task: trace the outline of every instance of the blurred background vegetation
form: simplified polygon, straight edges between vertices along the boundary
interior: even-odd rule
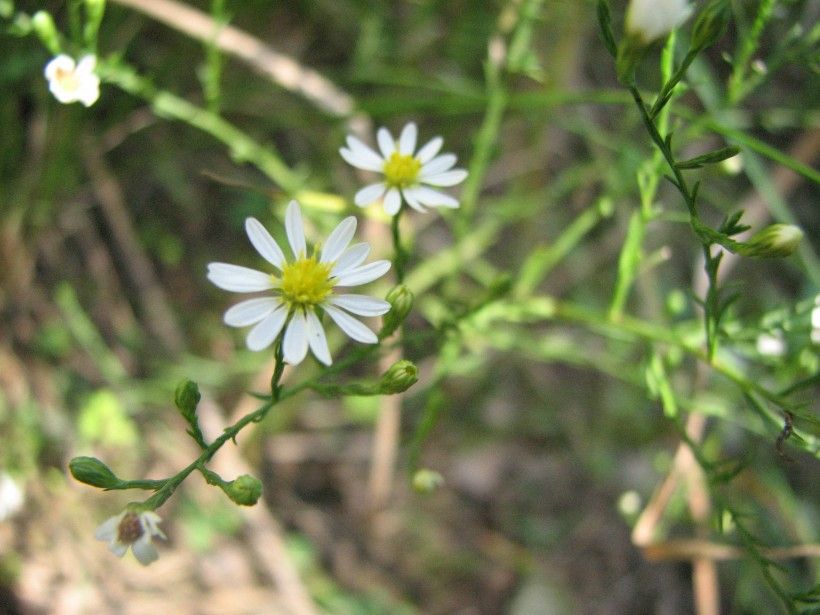
[[[820,149],[817,2],[735,0],[729,32],[694,64],[670,115],[682,159],[731,143],[742,148],[740,159],[694,171],[709,223],[742,208],[756,229],[773,220],[800,224],[806,234],[799,253],[785,260],[724,259],[724,292],[738,294],[724,322],[723,360],[747,382],[790,395],[798,437],[784,438],[788,415],[685,350],[703,328],[696,298],[705,293],[702,257],[678,194],[661,179],[625,305],[612,317],[613,290],[631,216],[639,207],[638,175],[657,178],[665,172],[599,37],[594,1],[401,1],[121,0],[108,2],[97,51],[112,67],[92,108],[57,104],[41,73],[51,55],[18,16],[48,10],[64,33],[71,31],[66,2],[3,2],[0,65],[0,468],[25,494],[25,506],[0,521],[0,611],[11,613],[186,613],[741,613],[816,612],[818,491],[816,404],[818,361],[817,160]],[[350,201],[361,182],[337,154],[346,134],[387,126],[394,132],[416,120],[422,142],[438,133],[470,174],[460,211],[409,216],[405,230],[414,247],[407,283],[417,294],[416,309],[406,324],[405,354],[419,365],[422,380],[403,397],[397,469],[385,501],[375,503],[370,478],[374,432],[384,399],[324,400],[307,392],[289,400],[216,459],[228,476],[250,471],[264,479],[264,504],[242,511],[194,477],[160,512],[169,540],[150,569],[117,559],[92,539],[95,525],[123,508],[130,494],[96,492],[69,479],[67,461],[91,453],[128,478],[172,475],[196,454],[172,405],[174,387],[184,376],[197,381],[206,395],[201,420],[211,435],[255,406],[247,391],[264,391],[270,380],[272,355],[245,351],[240,333],[221,324],[227,297],[205,281],[205,265],[214,260],[255,266],[241,223],[251,214],[278,231],[284,202],[298,194],[319,237],[355,208]],[[250,35],[235,51],[192,35],[185,8]],[[390,234],[375,211],[365,231],[378,258],[391,258]],[[428,496],[414,492],[409,481],[418,467],[441,472],[445,485]],[[651,92],[660,85],[659,47],[640,64],[638,83]],[[618,32],[626,3],[612,2]],[[260,143],[281,169],[247,144]],[[352,376],[377,370],[364,364]]]

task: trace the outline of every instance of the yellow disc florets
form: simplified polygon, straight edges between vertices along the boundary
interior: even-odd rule
[[[394,151],[386,161],[383,170],[387,184],[400,188],[406,187],[416,183],[422,164],[411,155],[404,155]]]
[[[330,275],[333,263],[320,263],[315,255],[309,258],[304,257],[284,265],[281,280],[279,284],[283,299],[291,309],[309,307],[321,304],[332,291],[333,284],[330,280]]]

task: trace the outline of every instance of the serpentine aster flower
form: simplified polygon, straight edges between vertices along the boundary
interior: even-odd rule
[[[95,74],[96,62],[96,55],[86,55],[77,63],[69,55],[61,54],[52,59],[46,66],[44,70],[45,77],[49,82],[49,89],[58,101],[65,104],[80,102],[87,107],[91,106],[99,97],[100,78]]]
[[[340,148],[340,154],[351,165],[362,170],[379,172],[385,176],[383,180],[363,187],[355,194],[354,201],[357,206],[365,207],[383,198],[383,206],[386,213],[392,216],[399,212],[403,200],[411,207],[421,212],[425,212],[425,207],[437,207],[458,208],[459,204],[455,198],[431,187],[449,187],[462,182],[467,176],[467,170],[453,168],[457,159],[455,155],[449,153],[438,155],[444,141],[438,135],[415,152],[417,137],[417,125],[411,122],[403,128],[397,142],[386,128],[380,128],[377,133],[377,140],[380,153],[376,152],[355,137],[347,136],[347,147]]]
[[[684,23],[693,12],[693,7],[685,0],[632,0],[627,10],[625,22],[626,33],[635,37],[647,44],[667,34]]]
[[[116,515],[109,518],[98,527],[95,533],[96,539],[108,542],[109,548],[117,557],[122,557],[130,548],[138,561],[146,566],[159,558],[157,551],[152,542],[153,537],[166,539],[165,535],[158,526],[162,519],[154,511],[138,511],[127,509]]]
[[[300,209],[296,201],[292,201],[286,210],[285,229],[294,259],[288,261],[276,241],[258,220],[247,217],[245,226],[249,239],[256,250],[277,271],[269,273],[227,263],[209,263],[207,278],[222,290],[244,293],[272,291],[271,295],[244,300],[227,310],[224,316],[225,323],[234,327],[253,326],[246,338],[247,348],[258,352],[271,345],[284,329],[282,345],[284,361],[295,366],[304,359],[309,348],[320,362],[330,366],[332,361],[320,316],[321,312],[327,314],[351,339],[368,344],[378,343],[377,336],[366,326],[350,314],[367,317],[383,315],[391,308],[387,301],[358,294],[337,294],[336,287],[352,287],[368,283],[384,275],[392,265],[386,259],[363,264],[371,249],[367,243],[350,244],[357,225],[355,217],[347,217],[332,231],[324,245],[315,247],[312,254],[308,255]]]

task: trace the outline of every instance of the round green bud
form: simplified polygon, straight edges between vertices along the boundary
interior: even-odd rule
[[[747,241],[740,245],[737,252],[750,257],[785,257],[791,255],[798,247],[803,237],[803,232],[798,226],[787,224],[773,224],[763,229],[754,235]]]
[[[111,489],[116,487],[122,482],[103,462],[96,458],[85,456],[73,458],[69,463],[69,469],[74,478],[80,482],[93,486],[105,489]]]
[[[442,475],[435,471],[427,469],[420,469],[413,475],[412,482],[413,487],[417,492],[427,494],[436,490],[444,485],[444,479]]]
[[[401,284],[392,289],[385,298],[391,305],[391,310],[383,317],[383,326],[379,336],[382,340],[392,334],[403,323],[413,306],[414,297],[411,291],[405,285]]]
[[[418,381],[418,371],[416,366],[411,362],[407,360],[400,360],[392,365],[383,375],[379,384],[379,389],[382,394],[395,394],[403,392]]]
[[[260,497],[262,492],[262,484],[260,480],[250,475],[241,475],[236,479],[225,485],[223,489],[230,499],[237,504],[245,506],[252,506],[256,504]]]
[[[175,393],[175,404],[185,418],[189,419],[195,415],[197,406],[201,398],[197,383],[185,378],[177,387]]]

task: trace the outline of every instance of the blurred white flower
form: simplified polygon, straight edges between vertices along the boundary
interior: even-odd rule
[[[245,228],[251,243],[262,257],[275,267],[276,273],[269,273],[226,263],[209,263],[207,278],[222,290],[244,293],[273,290],[273,295],[245,300],[228,309],[224,316],[225,323],[234,327],[254,326],[247,335],[246,342],[249,350],[260,351],[270,346],[285,328],[282,348],[285,361],[295,366],[305,358],[309,347],[317,359],[326,365],[333,363],[317,308],[321,308],[348,336],[357,341],[369,344],[378,343],[377,335],[347,312],[367,317],[384,315],[391,307],[387,301],[357,294],[335,294],[334,288],[357,286],[368,283],[384,275],[390,268],[390,261],[382,260],[363,265],[371,249],[367,243],[360,243],[349,246],[357,225],[355,217],[345,218],[330,234],[325,244],[308,256],[300,209],[296,201],[292,201],[286,210],[285,229],[294,259],[288,262],[276,241],[258,220],[246,218]]]
[[[648,44],[670,32],[685,22],[693,12],[693,7],[685,0],[631,0],[626,15],[625,28],[628,35],[639,38],[644,44]]]
[[[417,125],[411,122],[404,126],[397,143],[386,128],[381,128],[376,132],[380,155],[354,136],[347,136],[347,147],[340,148],[340,154],[349,164],[360,169],[382,173],[385,180],[365,186],[356,193],[354,201],[357,206],[365,207],[382,198],[385,212],[391,216],[398,213],[403,199],[411,207],[421,212],[425,212],[425,207],[441,207],[456,208],[460,205],[455,198],[430,187],[449,187],[462,182],[467,176],[467,170],[452,168],[458,159],[451,153],[437,155],[444,141],[438,136],[429,141],[415,153],[417,138]]]
[[[784,355],[786,351],[786,343],[781,331],[778,330],[773,333],[762,333],[758,335],[756,342],[756,347],[759,354],[763,356],[775,357],[779,357]]]
[[[816,344],[820,344],[820,294],[815,299],[815,306],[812,310],[811,315],[811,322],[812,330],[810,336],[812,343]]]
[[[44,72],[46,78],[49,82],[49,89],[59,102],[66,104],[80,101],[86,107],[91,106],[99,97],[100,78],[95,74],[96,62],[96,55],[86,55],[77,63],[69,56],[62,54],[52,59],[46,66]]]
[[[109,549],[118,557],[122,557],[130,547],[137,560],[142,564],[147,566],[158,558],[158,553],[152,542],[153,537],[167,538],[158,526],[162,519],[153,511],[142,511],[126,510],[108,519],[99,526],[94,534],[96,539],[108,542]]]
[[[4,472],[0,472],[0,521],[3,521],[11,517],[15,514],[22,508],[24,501],[24,493],[21,487],[11,476]]]

